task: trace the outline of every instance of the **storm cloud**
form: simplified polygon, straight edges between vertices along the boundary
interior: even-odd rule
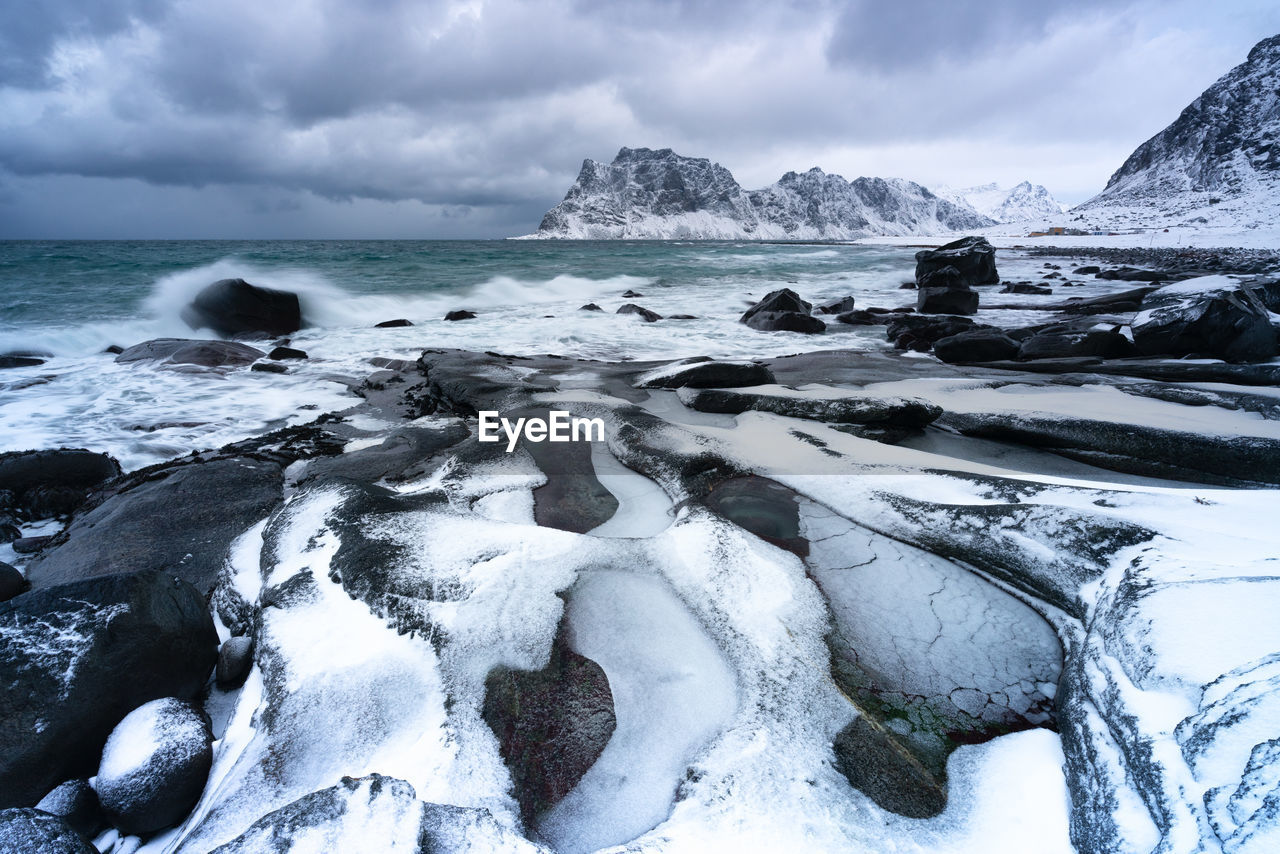
[[[1280,25],[1275,4],[1228,0],[1203,10],[1200,3],[960,1],[950,3],[796,2],[432,2],[401,0],[225,0],[216,4],[165,0],[59,0],[0,13],[0,237],[500,236],[533,230],[542,211],[558,200],[586,157],[609,159],[622,145],[663,147],[720,161],[750,188],[813,165],[847,175],[904,176],[927,184],[1033,180],[1072,202],[1093,194],[1125,156]]]

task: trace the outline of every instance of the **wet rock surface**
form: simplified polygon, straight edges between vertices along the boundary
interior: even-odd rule
[[[0,605],[0,668],[2,672],[0,762],[0,802],[7,806],[33,805],[63,780],[93,774],[108,734],[126,714],[146,702],[164,696],[192,698],[202,689],[216,661],[217,637],[203,596],[188,584],[158,573],[103,577],[26,593]]]
[[[209,328],[221,335],[230,336],[246,333],[260,333],[270,335],[288,334],[301,328],[302,320],[298,297],[294,293],[256,286],[241,279],[225,279],[214,283],[201,290],[183,312],[183,319],[194,329]]]

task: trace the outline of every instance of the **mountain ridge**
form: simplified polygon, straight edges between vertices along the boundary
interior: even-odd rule
[[[939,197],[920,184],[906,180],[860,177],[852,181],[815,167],[803,172],[788,172],[772,185],[756,190],[745,190],[725,167],[706,158],[681,157],[669,148],[657,149],[623,147],[609,165],[588,158],[562,201],[545,214],[534,237],[598,239],[747,239],[846,240],[874,234],[891,235],[934,234],[993,225],[993,220]]]

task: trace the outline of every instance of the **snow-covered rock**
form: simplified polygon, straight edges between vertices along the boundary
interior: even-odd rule
[[[776,183],[756,191],[745,191],[725,168],[704,158],[681,157],[668,149],[622,148],[610,165],[587,159],[565,198],[545,215],[534,237],[581,239],[728,239],[841,240],[870,235],[936,234],[991,225],[989,218],[940,198],[921,185],[905,180],[861,177],[851,182],[815,167],[804,173],[788,172]]]
[[[173,698],[162,698],[145,704],[128,714],[112,732],[106,743],[94,785],[103,809],[111,822],[124,833],[144,836],[177,824],[185,818],[203,791],[212,760],[210,721],[204,712],[187,702]]]
[[[964,188],[954,188],[943,186],[931,188],[934,194],[961,207],[968,208],[998,223],[1015,223],[1047,216],[1055,216],[1064,212],[1068,208],[1054,198],[1045,187],[1024,181],[1009,188],[993,183]]]
[[[1253,286],[1228,276],[1209,276],[1192,279],[1157,289],[1143,299],[1141,309],[1131,322],[1134,344],[1143,355],[1206,356],[1233,362],[1253,362],[1271,359],[1280,351],[1280,330],[1274,322],[1268,302],[1280,309],[1280,294],[1272,294],[1275,284]]]
[[[0,850],[24,854],[97,854],[97,849],[59,817],[31,808],[14,808],[0,811]]]

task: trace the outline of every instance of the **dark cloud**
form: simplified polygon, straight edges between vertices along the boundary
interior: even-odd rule
[[[156,222],[210,225],[196,199],[256,228],[271,220],[287,231],[348,221],[353,231],[399,222],[451,234],[529,231],[563,193],[585,157],[610,158],[622,145],[662,147],[719,160],[751,187],[815,164],[847,175],[898,175],[928,182],[1037,181],[1072,195],[1097,190],[1122,158],[1280,24],[1280,12],[1260,0],[1224,0],[1208,9],[1190,0],[1026,4],[1009,0],[843,4],[829,0],[717,3],[688,0],[440,0],[319,0],[269,4],[256,0],[59,0],[31,7],[29,17],[0,12],[11,49],[0,82],[0,173],[13,175],[0,237],[19,227],[21,203],[43,211],[47,222],[89,222],[99,206],[152,204],[167,213]]]

